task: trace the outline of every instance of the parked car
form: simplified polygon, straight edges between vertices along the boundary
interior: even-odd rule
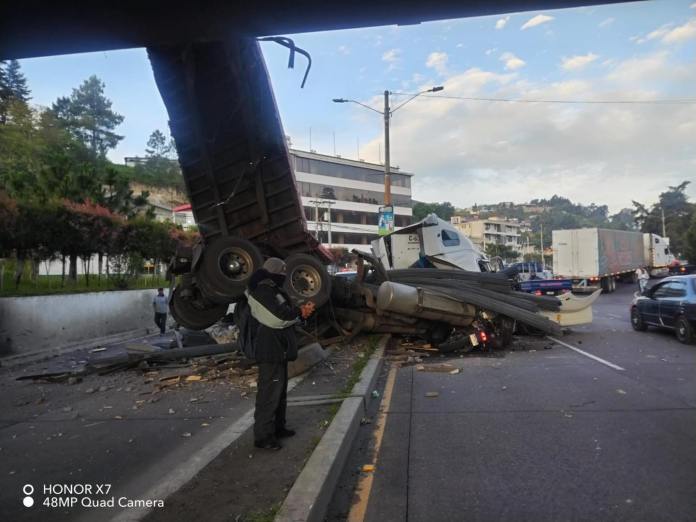
[[[694,342],[696,338],[696,275],[687,275],[683,276],[670,276],[648,289],[641,295],[636,295],[631,307],[631,321],[634,331],[644,331],[650,326],[655,326],[673,329],[679,341],[686,344]]]

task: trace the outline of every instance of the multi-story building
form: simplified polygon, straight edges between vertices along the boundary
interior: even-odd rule
[[[291,149],[291,159],[294,163],[297,185],[302,201],[310,232],[317,235],[322,243],[338,248],[369,250],[370,241],[378,237],[378,212],[384,201],[384,165],[346,159],[339,157]],[[393,167],[391,175],[391,190],[395,219],[395,227],[399,228],[410,224],[412,215],[411,180],[413,175]],[[329,241],[329,216],[331,223],[331,241]]]
[[[458,216],[451,217],[452,224],[460,230],[476,244],[480,249],[484,250],[487,244],[500,244],[509,246],[517,250],[522,246],[520,234],[525,225],[519,221],[493,217],[485,219],[466,221],[462,218]]]

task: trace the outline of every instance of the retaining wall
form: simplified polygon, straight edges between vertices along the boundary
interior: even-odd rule
[[[19,355],[59,348],[99,338],[136,330],[155,329],[153,317],[152,300],[156,293],[155,289],[101,292],[41,296],[0,298],[0,357]]]

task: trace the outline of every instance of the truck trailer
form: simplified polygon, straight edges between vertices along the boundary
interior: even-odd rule
[[[646,267],[652,277],[663,277],[668,274],[669,266],[675,259],[671,253],[668,239],[652,233],[594,228],[584,228],[567,230],[554,230],[552,234],[553,266],[555,276],[574,280],[573,288],[577,291],[595,291],[598,287],[608,294],[616,289],[617,279],[632,280],[637,267]]]

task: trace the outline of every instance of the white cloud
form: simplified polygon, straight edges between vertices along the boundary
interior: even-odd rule
[[[577,55],[569,58],[563,57],[561,67],[566,70],[577,70],[583,68],[590,63],[596,60],[599,56],[593,53],[589,53],[585,55]]]
[[[338,52],[343,55],[349,55],[350,53],[350,49],[348,46],[342,45],[338,47]]]
[[[609,26],[613,24],[616,18],[610,17],[605,19],[597,25],[599,26],[597,27],[603,28]]]
[[[506,16],[502,18],[501,18],[496,21],[495,28],[499,30],[504,28],[509,20],[511,16]]]
[[[537,15],[530,19],[521,26],[521,30],[524,30],[530,28],[552,21],[555,17],[544,15]]]
[[[519,58],[512,53],[507,52],[500,55],[500,60],[505,63],[505,69],[514,71],[523,67],[527,64],[525,61]]]
[[[696,2],[692,4],[691,3],[690,8],[695,9],[696,9]]]
[[[464,44],[462,43],[458,43],[456,46],[456,48],[463,48],[464,46]]]
[[[393,63],[399,60],[401,52],[401,50],[399,49],[394,48],[387,51],[383,53],[382,58],[382,60],[389,63]]]
[[[672,44],[677,43],[691,39],[696,38],[696,18],[692,18],[683,25],[675,27],[673,23],[663,25],[644,36],[634,36],[629,39],[632,41],[641,44],[653,40],[659,40],[665,44]]]
[[[497,51],[497,48],[490,48],[485,51],[485,54],[488,56]]]
[[[693,18],[683,25],[676,27],[667,32],[662,38],[662,42],[670,44],[679,42],[694,38],[696,38],[696,18]]]
[[[495,103],[433,98],[423,98],[409,106],[409,118],[395,118],[392,124],[392,161],[414,174],[413,198],[423,201],[450,201],[457,206],[502,201],[524,201],[558,194],[588,204],[588,187],[603,187],[594,199],[597,204],[608,204],[613,212],[631,206],[631,199],[651,204],[666,187],[691,178],[696,167],[696,143],[693,139],[696,105],[579,105],[528,103]],[[595,79],[549,83],[529,81],[515,73],[499,73],[475,68],[449,77],[444,83],[446,93],[468,97],[493,97],[523,99],[650,99],[680,96],[679,92],[696,83],[696,69],[673,64],[670,53],[665,52],[620,62]],[[377,159],[381,137],[377,137],[360,151],[368,159]],[[689,187],[690,198],[696,197],[696,187]]]
[[[429,54],[426,63],[427,67],[435,69],[440,75],[446,74],[446,68],[448,60],[448,55],[444,52],[433,52]]]

